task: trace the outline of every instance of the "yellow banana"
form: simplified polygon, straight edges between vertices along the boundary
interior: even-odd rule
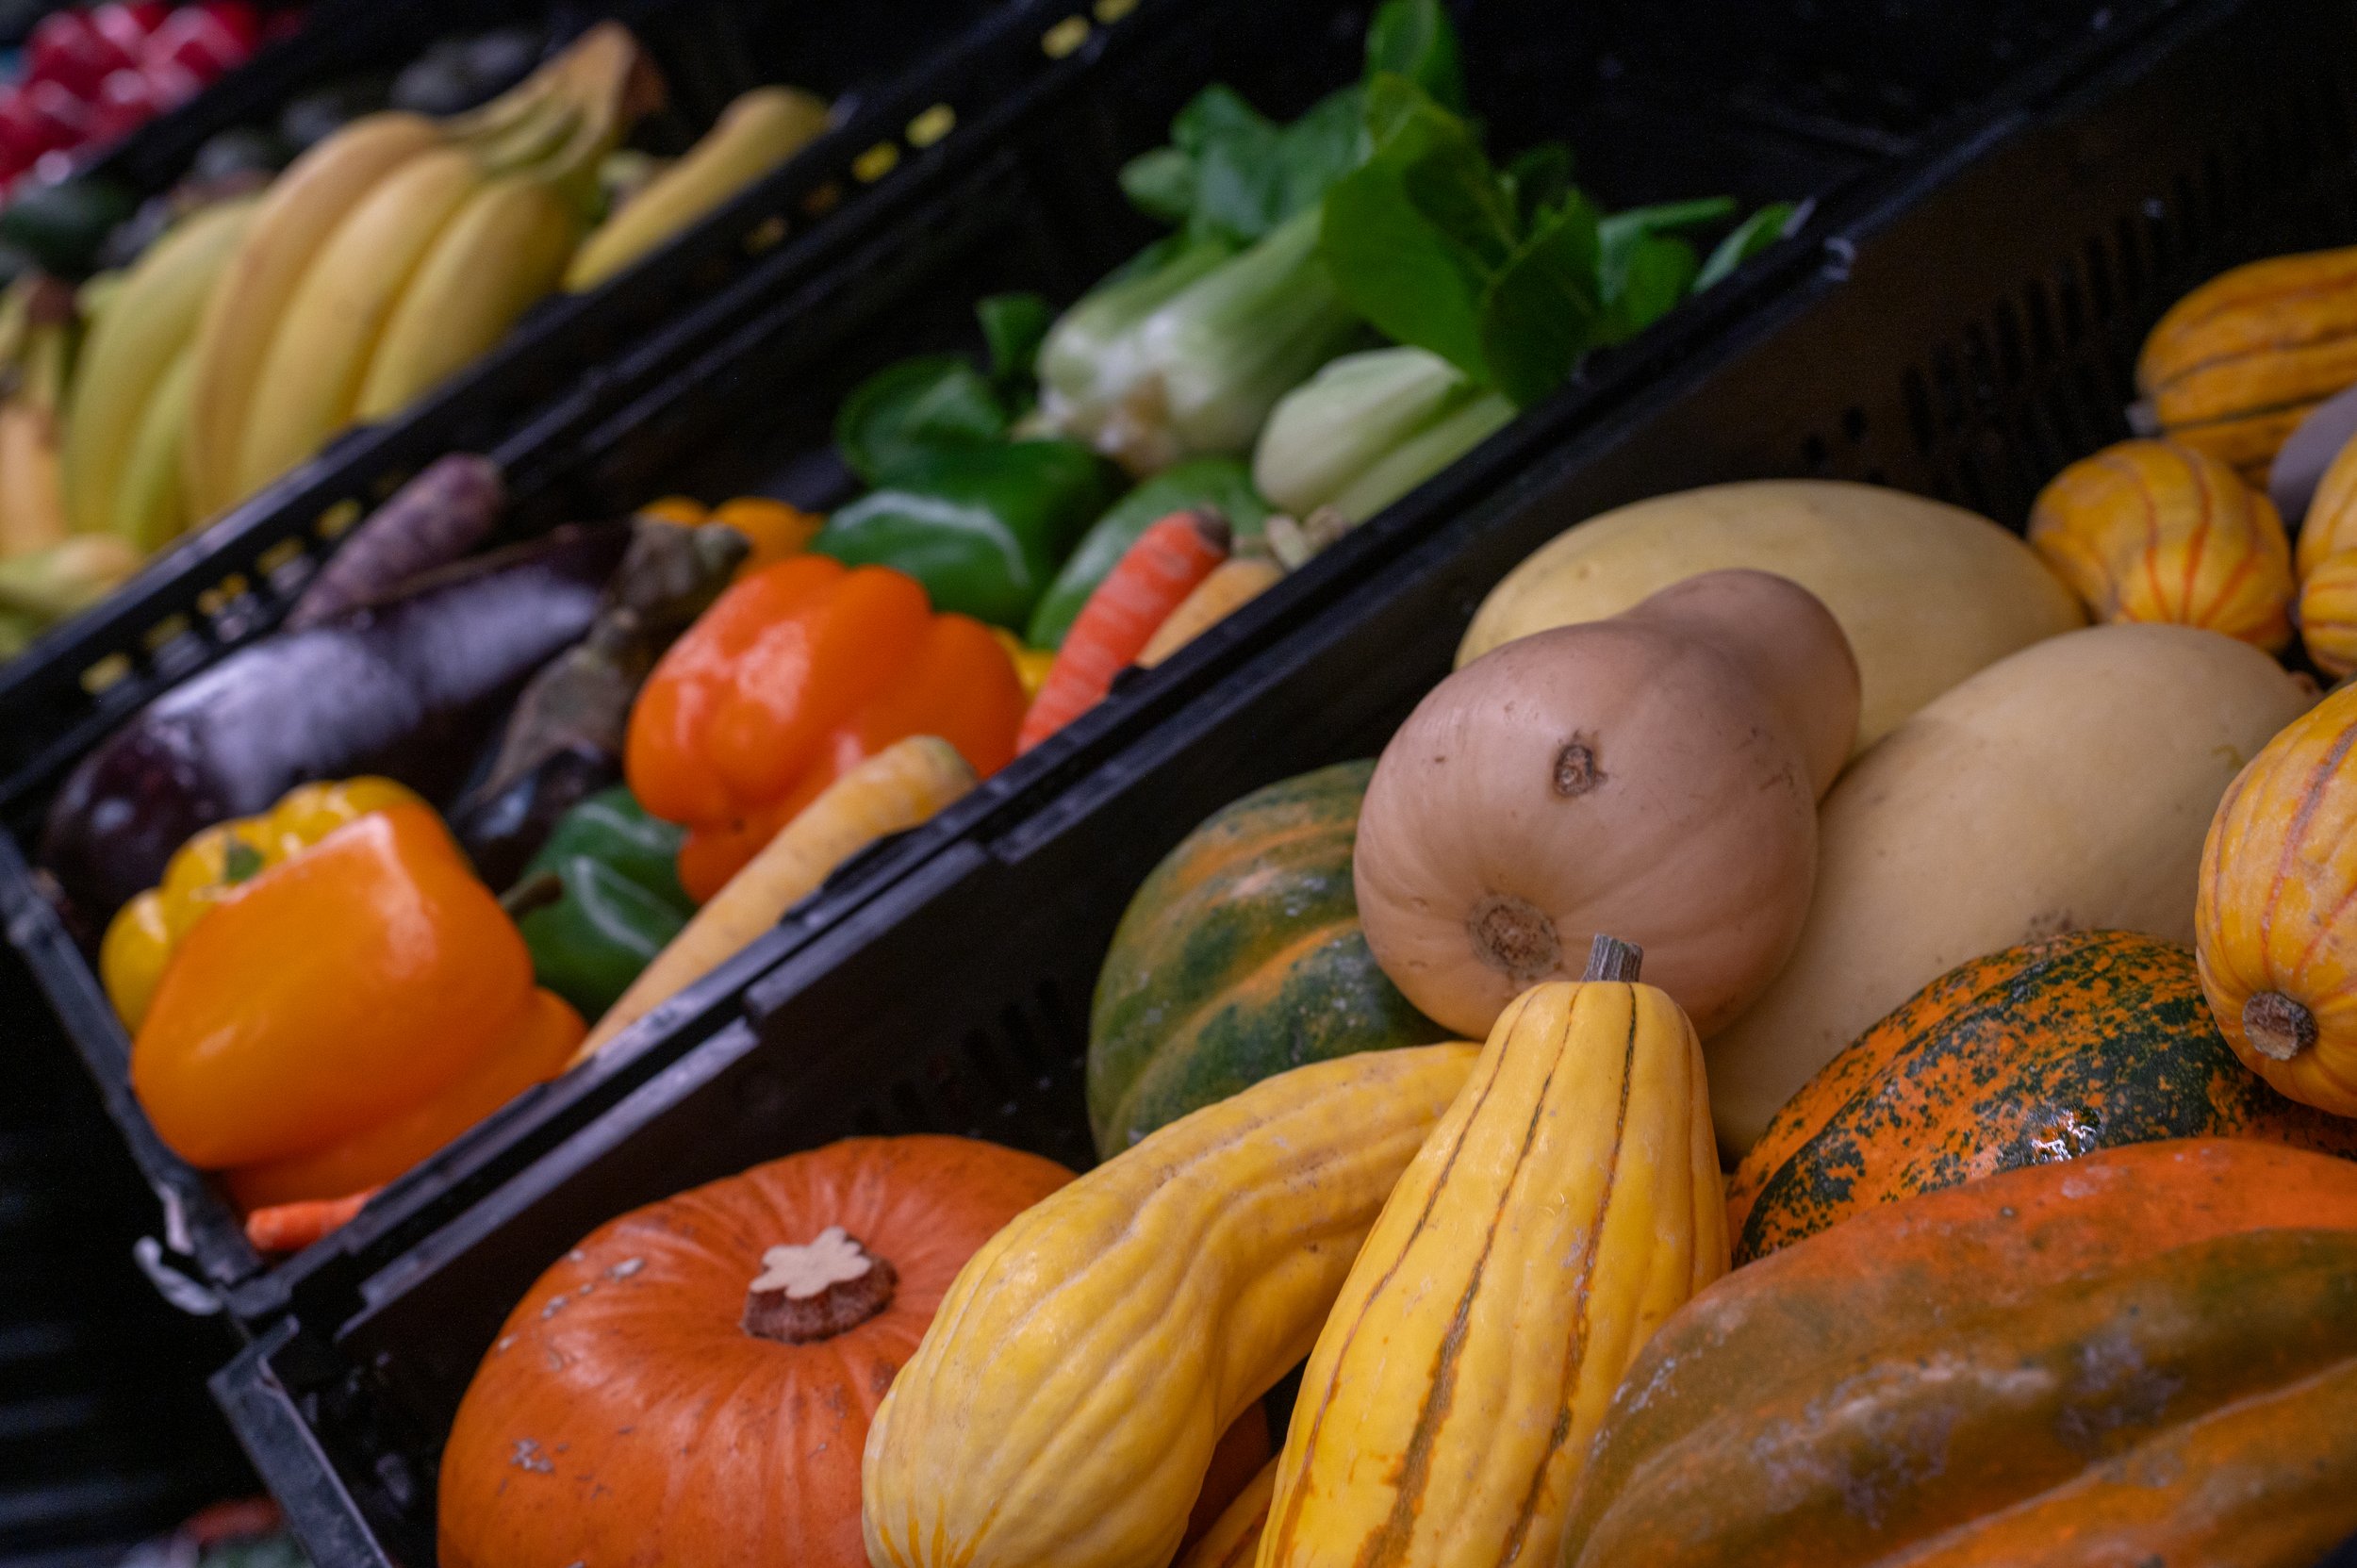
[[[790,157],[825,129],[829,112],[825,102],[797,89],[770,86],[749,91],[731,104],[710,132],[684,157],[621,206],[588,237],[565,274],[564,288],[570,292],[592,289],[658,246]]]
[[[16,557],[61,541],[69,532],[60,485],[58,442],[58,412],[70,344],[71,321],[34,321],[26,326],[16,390],[0,406],[0,559]]]
[[[240,439],[272,332],[307,268],[338,223],[394,169],[440,143],[441,134],[433,122],[420,115],[390,111],[359,118],[304,155],[271,185],[239,250],[208,304],[198,335],[190,428],[183,449],[188,501],[194,517],[206,518],[242,498],[237,484]]]
[[[162,548],[183,532],[190,519],[181,483],[181,448],[189,427],[196,360],[193,341],[179,354],[159,380],[140,418],[114,493],[111,530],[147,555]]]
[[[239,495],[251,493],[315,453],[328,436],[349,422],[371,357],[403,291],[436,239],[484,180],[479,166],[467,150],[447,145],[419,154],[384,179],[338,223],[303,275],[272,334],[240,441],[236,485]]]
[[[111,524],[115,491],[140,421],[162,375],[196,334],[206,302],[256,213],[258,196],[213,205],[191,215],[159,239],[122,280],[88,335],[74,374],[62,441],[61,472],[68,519],[75,531],[105,532]]]
[[[528,173],[497,178],[477,191],[442,232],[404,290],[373,354],[354,413],[361,421],[377,420],[396,412],[495,345],[530,305],[552,292],[583,231],[577,209],[546,182]]]

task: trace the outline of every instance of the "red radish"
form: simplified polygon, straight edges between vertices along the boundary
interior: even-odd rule
[[[1096,588],[1074,621],[1018,734],[1017,753],[1031,749],[1104,698],[1114,677],[1136,659],[1162,622],[1227,556],[1230,536],[1227,523],[1215,512],[1191,511],[1172,514],[1148,526]]]

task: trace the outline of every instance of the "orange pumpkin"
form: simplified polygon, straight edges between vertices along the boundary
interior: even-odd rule
[[[2066,468],[2041,490],[2033,507],[2028,541],[2088,607],[2095,620],[2173,623],[2207,628],[2274,652],[2287,645],[2291,635],[2289,610],[2295,592],[2290,546],[2276,508],[2224,464],[2197,450],[2151,439],[2118,443]]]
[[[2357,1164],[2274,1145],[2209,1139],[2139,1145],[2010,1172],[1866,1212],[1722,1279],[1666,1321],[1632,1364],[1600,1432],[1571,1514],[1564,1568],[1819,1568],[2235,1563],[2241,1568],[2307,1568],[2357,1524]]]
[[[965,1260],[1010,1219],[1071,1179],[1047,1160],[967,1139],[913,1136],[850,1140],[761,1165],[635,1212],[601,1227],[544,1274],[509,1317],[466,1394],[445,1450],[440,1479],[439,1556],[443,1568],[499,1568],[579,1562],[691,1568],[792,1563],[800,1568],[865,1568],[860,1516],[860,1463],[869,1419]]]
[[[1862,1210],[2027,1164],[2078,1158],[2102,1147],[2190,1136],[2249,1137],[2357,1157],[2357,1125],[2285,1098],[2241,1065],[2210,1018],[2190,948],[2134,933],[2070,933],[2013,948],[1961,965],[1867,1031],[1782,1108],[1729,1181],[1729,1230],[1739,1264],[1804,1239]]]
[[[2202,983],[2219,1030],[2243,1061],[2283,1094],[2341,1115],[2357,1117],[2357,686],[2343,686],[2279,733],[2237,776],[2219,803],[2205,841],[2198,885],[2195,936]]]

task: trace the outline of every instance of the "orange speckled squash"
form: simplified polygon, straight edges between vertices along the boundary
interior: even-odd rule
[[[2280,733],[2238,775],[2220,802],[2205,841],[2198,886],[2196,933],[2201,982],[2221,1032],[2244,1062],[2285,1095],[2344,1116],[2357,1116],[2357,686],[2343,686]]]
[[[2234,269],[2191,291],[2164,315],[2143,345],[2136,369],[2137,383],[2167,437],[2208,453],[2233,468],[2253,487],[2263,486],[2275,453],[2316,404],[2357,382],[2357,247],[2269,258]]]
[[[1601,1430],[1570,1517],[1565,1568],[1991,1568],[2203,1567],[2308,1568],[2357,1527],[2357,1164],[2272,1144],[2207,1139],[2138,1145],[2023,1169],[1876,1208],[1726,1277],[1667,1320],[1631,1367]]]
[[[2063,470],[2040,493],[2032,510],[2027,539],[2084,602],[2098,621],[2162,622],[2203,627],[2275,652],[2292,636],[2289,610],[2295,592],[2290,546],[2275,506],[2217,459],[2191,448],[2151,439],[2115,444]]]
[[[2203,997],[2191,948],[2141,934],[2109,932],[2068,934],[2006,949],[1958,966],[1875,1025],[1826,1066],[1775,1117],[1729,1181],[1729,1230],[1739,1265],[1799,1241],[1862,1210],[2023,1165],[2078,1158],[2099,1148],[2191,1136],[2250,1137],[2357,1157],[2357,1125],[2283,1098],[2244,1067],[2218,1034]]]
[[[583,1562],[660,1568],[865,1568],[860,1505],[861,1457],[870,1417],[965,1260],[1009,1220],[1071,1179],[1061,1166],[1030,1155],[959,1137],[851,1139],[770,1163],[626,1214],[593,1232],[543,1275],[510,1316],[464,1395],[440,1472],[439,1560],[443,1568],[514,1568]],[[799,1264],[801,1284],[776,1285]]]

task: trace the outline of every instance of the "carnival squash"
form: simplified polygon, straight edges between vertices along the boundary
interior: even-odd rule
[[[2285,1095],[2345,1117],[2357,1116],[2357,764],[2349,756],[2357,740],[2357,687],[2343,686],[2272,739],[2241,773],[2217,808],[2202,851],[2196,925],[2201,981],[2219,1028],[2242,1061]]]
[[[2148,336],[2136,365],[2136,384],[2167,438],[2206,452],[2237,470],[2253,487],[2264,487],[2274,453],[2318,403],[2357,382],[2357,247],[2268,258],[2235,268],[2191,291],[2169,309]]]
[[[875,1568],[1163,1568],[1178,1548],[1219,1433],[1309,1352],[1363,1239],[1402,1171],[1466,1081],[1475,1048],[1448,1045],[1357,1054],[1284,1072],[1163,1127],[1018,1217],[973,1257],[878,1412],[868,1435],[862,1493],[866,1548]]]
[[[1818,889],[1793,958],[1749,1013],[1706,1045],[1722,1147],[1739,1153],[1755,1142],[1772,1115],[1844,1047],[1924,985],[1969,959],[2069,930],[2128,930],[2190,944],[2200,836],[2234,772],[2310,701],[2301,684],[2258,650],[2213,633],[2175,626],[2113,625],[2057,636],[1996,664],[1930,704],[1853,766],[1823,802]]]
[[[2069,590],[2019,537],[1974,513],[1897,490],[1842,482],[1760,481],[1715,486],[1656,498],[1597,516],[1565,532],[1515,568],[1483,601],[1457,653],[1459,668],[1506,642],[1547,628],[1612,617],[1677,581],[1712,569],[1750,568],[1787,576],[1819,598],[1840,624],[1860,667],[1861,701],[1855,749],[1862,751],[1934,697],[1992,662],[2036,641],[2085,624],[2085,616]]]
[[[1091,1018],[1086,1081],[1091,1120],[1100,1155],[1124,1149],[1159,1127],[1282,1070],[1352,1052],[1440,1041],[1446,1032],[1415,1011],[1376,964],[1360,927],[1352,883],[1352,849],[1372,761],[1338,764],[1254,792],[1208,818],[1153,870],[1126,910],[1098,979]]]
[[[2309,1568],[2357,1524],[2357,1164],[2267,1144],[2199,1139],[2106,1149],[2067,1164],[2033,1166],[1874,1209],[1727,1276],[1663,1325],[1630,1369],[1599,1434],[1567,1532],[1567,1568],[1829,1568],[2131,1564],[2183,1568]]]
[[[2212,1023],[2190,948],[2136,933],[2106,932],[2061,935],[1970,961],[1928,986],[1837,1056],[1772,1119],[1729,1182],[1729,1229],[1739,1264],[1805,1238],[1859,1211],[2017,1166],[2078,1158],[2101,1147],[2192,1136],[2248,1136],[2357,1158],[2357,1125],[2289,1100],[2243,1067]]]
[[[1459,1568],[1551,1561],[1590,1442],[1624,1370],[1658,1323],[1727,1267],[1721,1178],[1711,1139],[1700,1048],[1691,1025],[1665,992],[1639,982],[1636,949],[1602,935],[1582,982],[1533,986],[1500,1017],[1463,1091],[1405,1172],[1360,1252],[1310,1358],[1278,1465],[1258,1568],[1392,1563]]]
[[[1857,672],[1838,627],[1820,602],[1789,582],[1759,571],[1721,571],[1687,579],[1615,618],[1522,637],[1455,673],[1426,697],[1382,752],[1360,814],[1354,868],[1358,905],[1369,946],[1387,974],[1422,1012],[1465,1035],[1484,1034],[1512,999],[1539,981],[1576,977],[1593,935],[1606,930],[1645,949],[1650,974],[1706,1036],[1755,999],[1788,957],[1807,908],[1816,867],[1817,801],[1847,756],[1856,717]]]
[[[2040,491],[2030,517],[2028,540],[2087,605],[2097,622],[2139,621],[2199,626],[2275,652],[2291,640],[2290,607],[2295,595],[2290,545],[2272,502],[2242,482],[2231,468],[2196,449],[2155,440],[2132,440],[2116,444],[2068,467]]]
[[[511,1314],[467,1392],[444,1452],[439,1493],[442,1568],[517,1568],[518,1564],[632,1563],[651,1568],[717,1568],[793,1563],[801,1568],[865,1568],[860,1525],[860,1452],[872,1411],[916,1345],[959,1268],[996,1230],[1071,1179],[1063,1168],[1033,1156],[958,1137],[856,1139],[776,1161],[636,1211],[599,1228],[547,1271]]]

